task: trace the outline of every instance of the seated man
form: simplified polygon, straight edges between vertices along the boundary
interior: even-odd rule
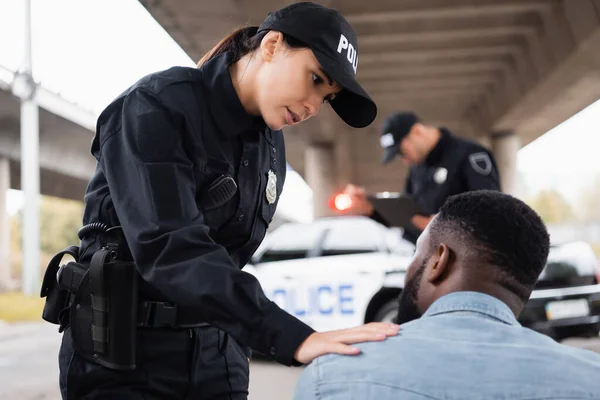
[[[549,249],[549,235],[539,216],[520,200],[500,192],[476,191],[450,197],[418,240],[415,254],[406,276],[405,288],[400,298],[397,322],[403,324],[398,335],[383,342],[360,344],[361,354],[353,357],[328,355],[317,359],[305,369],[298,383],[295,399],[349,400],[426,399],[600,399],[600,354],[559,344],[547,337],[522,327],[517,320],[547,260]]]

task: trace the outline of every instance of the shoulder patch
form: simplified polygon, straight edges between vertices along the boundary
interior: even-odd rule
[[[480,174],[486,176],[492,171],[492,163],[489,156],[486,152],[480,152],[469,155],[469,161],[473,169]]]

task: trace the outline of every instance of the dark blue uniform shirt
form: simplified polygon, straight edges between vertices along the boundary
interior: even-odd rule
[[[271,356],[285,365],[296,364],[292,357],[299,345],[313,332],[311,328],[290,315],[267,298],[254,275],[241,271],[263,239],[277,206],[277,201],[270,203],[266,194],[269,174],[276,176],[276,194],[278,200],[287,174],[283,133],[268,128],[262,120],[246,113],[234,89],[228,69],[232,56],[226,53],[213,59],[199,69],[176,67],[144,77],[113,101],[99,117],[91,152],[98,162],[85,196],[84,224],[99,222],[122,227],[128,250],[141,276],[140,296],[145,299],[171,302],[188,307],[197,307],[199,315],[207,322],[224,330],[244,344]],[[220,208],[204,209],[203,202],[209,185],[225,173],[234,178],[238,186],[237,194]],[[100,245],[93,236],[82,241],[82,262],[88,261]]]
[[[473,142],[452,135],[448,130],[441,128],[441,136],[437,144],[429,154],[424,163],[412,166],[406,182],[405,193],[412,196],[419,204],[426,215],[436,214],[447,199],[451,196],[470,191],[486,189],[491,190],[500,190],[500,184],[497,166],[492,154],[483,147]]]
[[[432,215],[437,213],[447,199],[451,196],[470,191],[486,189],[491,190],[500,190],[500,184],[497,166],[492,154],[483,147],[473,142],[459,138],[453,135],[445,128],[440,128],[441,136],[438,142],[422,164],[411,166],[406,182],[405,193],[415,199],[419,205],[424,215]],[[403,237],[414,244],[421,232],[415,227],[409,226],[404,228]],[[376,211],[371,218],[389,227],[388,222]]]

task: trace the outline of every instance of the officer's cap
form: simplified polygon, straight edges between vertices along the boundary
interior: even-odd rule
[[[399,112],[392,115],[386,119],[383,125],[381,134],[380,143],[385,152],[382,160],[382,164],[386,164],[393,160],[399,152],[400,143],[409,132],[414,124],[420,121],[419,117],[415,114],[411,112]]]
[[[371,124],[377,115],[377,108],[375,103],[357,81],[356,76],[358,61],[358,48],[356,35],[347,21],[335,10],[310,2],[300,2],[285,7],[269,14],[263,23],[259,26],[258,32],[269,30],[279,31],[304,43],[311,49],[326,73],[344,89],[330,102],[333,109],[343,121],[352,127],[362,128]]]

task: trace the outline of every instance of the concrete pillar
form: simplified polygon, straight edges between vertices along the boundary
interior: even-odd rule
[[[0,156],[0,291],[12,288],[10,261],[9,219],[7,208],[8,191],[10,187],[10,168],[8,159]]]
[[[313,213],[315,218],[331,215],[332,213],[328,206],[328,201],[335,191],[336,180],[335,175],[334,149],[332,143],[312,143],[307,148],[305,156],[305,173],[306,181],[313,191]]]
[[[489,136],[479,136],[476,138],[476,142],[485,148],[491,151],[492,150],[491,137]]]
[[[515,196],[516,186],[517,160],[518,151],[520,148],[520,141],[518,135],[510,131],[506,131],[504,132],[497,132],[491,135],[491,147],[498,166],[501,183],[501,187],[504,192]]]

